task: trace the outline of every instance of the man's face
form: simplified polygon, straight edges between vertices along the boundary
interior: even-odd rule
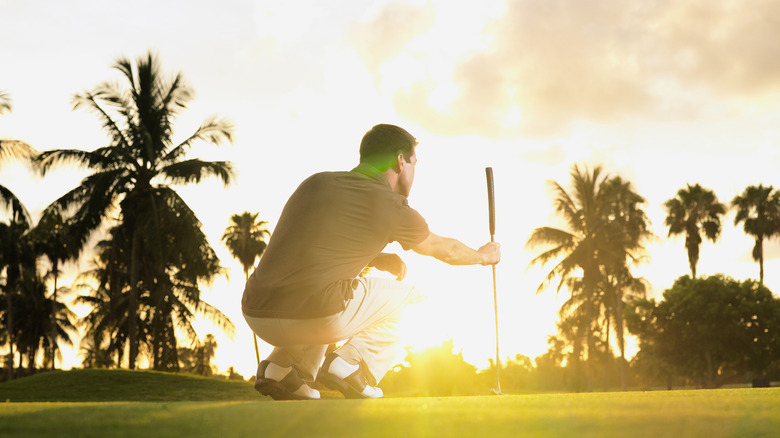
[[[403,165],[400,170],[397,187],[397,192],[405,197],[409,196],[414,179],[415,173],[415,167],[417,160],[416,151],[413,149],[407,162],[404,158],[403,160]]]

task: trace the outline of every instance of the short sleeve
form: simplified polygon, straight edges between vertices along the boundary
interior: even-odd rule
[[[427,223],[420,213],[415,210],[408,205],[408,201],[404,197],[399,208],[398,220],[390,241],[396,241],[402,246],[404,250],[409,250],[427,238],[430,233],[429,228]]]

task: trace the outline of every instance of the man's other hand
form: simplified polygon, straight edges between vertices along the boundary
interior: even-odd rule
[[[407,268],[401,257],[393,253],[381,253],[368,265],[389,273],[395,275],[398,281],[402,281],[405,277],[407,270]]]

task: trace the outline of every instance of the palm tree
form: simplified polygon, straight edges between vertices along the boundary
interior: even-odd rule
[[[31,237],[36,248],[36,253],[47,256],[51,265],[51,275],[53,279],[52,301],[57,301],[58,279],[60,272],[61,263],[78,258],[77,243],[72,241],[70,232],[61,212],[56,208],[51,208],[46,210],[36,226],[31,232]],[[51,328],[52,334],[50,339],[56,339],[57,324],[56,314],[52,313]],[[51,343],[52,370],[55,366],[55,343]]]
[[[6,269],[5,283],[3,287],[3,292],[6,298],[5,303],[5,321],[9,350],[10,363],[8,379],[14,379],[14,348],[15,342],[14,311],[13,307],[14,297],[21,275],[23,266],[34,265],[32,252],[27,250],[27,240],[25,236],[32,222],[29,214],[19,198],[8,188],[0,184],[0,211],[10,209],[11,213],[11,220],[9,224],[0,224],[0,276]],[[34,149],[22,141],[9,139],[0,139],[0,169],[7,160],[15,158],[29,159],[35,155]],[[12,108],[10,96],[5,91],[0,91],[0,115],[11,112]]]
[[[46,346],[52,346],[50,360],[55,361],[57,343],[72,344],[69,332],[76,331],[73,322],[75,315],[65,304],[56,300],[54,294],[46,298],[47,288],[44,279],[36,272],[28,270],[23,274],[19,283],[19,293],[15,295],[13,311],[15,312],[15,319],[19,322],[14,328],[20,354],[26,355],[29,372],[35,371],[35,359],[38,351],[42,349],[46,355]],[[55,330],[51,330],[52,319],[55,321]]]
[[[29,224],[23,221],[12,221],[8,224],[0,222],[0,273],[5,272],[5,281],[2,287],[4,298],[3,302],[4,324],[4,329],[9,347],[9,380],[14,378],[14,346],[18,343],[15,335],[17,331],[15,320],[16,311],[14,305],[23,274],[28,270],[35,266],[35,255],[28,237]]]
[[[29,159],[35,155],[34,149],[22,141],[9,139],[0,139],[0,169],[6,159],[17,158]],[[22,221],[30,223],[30,217],[27,211],[16,195],[9,189],[0,184],[0,208],[5,209],[11,208],[12,220]],[[10,112],[12,107],[10,98],[7,93],[0,91],[0,115]]]
[[[541,292],[555,280],[559,279],[558,292],[565,284],[572,295],[561,309],[561,319],[565,317],[574,333],[566,338],[585,343],[588,363],[587,370],[587,388],[592,391],[592,375],[591,362],[596,353],[594,333],[603,305],[606,309],[609,302],[623,300],[622,291],[630,285],[625,280],[629,266],[643,260],[644,253],[643,241],[649,236],[649,222],[641,206],[646,201],[634,191],[630,184],[617,177],[607,177],[599,165],[591,171],[580,169],[576,164],[570,174],[573,191],[569,193],[555,181],[550,183],[556,195],[554,202],[556,211],[568,225],[567,229],[545,227],[535,228],[526,245],[551,247],[533,259],[530,264],[545,265],[553,260],[557,262],[536,291]],[[574,344],[575,367],[582,351],[580,346]],[[611,282],[614,296],[608,301],[606,284]],[[622,335],[622,322],[615,321],[620,325],[618,337]]]
[[[35,160],[43,176],[57,163],[74,163],[93,171],[78,186],[58,199],[53,205],[73,212],[71,233],[83,245],[96,229],[117,211],[129,249],[128,358],[129,368],[134,369],[138,351],[138,328],[139,286],[151,286],[147,276],[166,270],[161,265],[153,269],[148,266],[149,255],[160,255],[163,240],[156,225],[165,214],[196,216],[167,184],[199,183],[204,177],[217,176],[227,185],[233,180],[234,171],[231,163],[223,161],[205,161],[197,159],[184,159],[193,144],[199,141],[217,145],[225,141],[232,142],[232,126],[217,117],[209,118],[191,135],[178,144],[173,140],[173,121],[192,99],[192,92],[179,73],[167,81],[160,72],[157,58],[150,53],[133,61],[121,57],[114,66],[122,75],[128,87],[124,89],[113,83],[100,84],[95,90],[76,94],[74,98],[74,108],[86,108],[96,113],[110,139],[110,144],[92,151],[76,150],[52,150],[41,153]],[[170,211],[170,203],[175,203],[180,210]],[[214,251],[207,244],[197,250]]]
[[[249,272],[254,266],[255,262],[263,253],[267,246],[267,240],[270,235],[270,232],[267,227],[268,221],[258,221],[259,213],[251,213],[246,211],[240,214],[235,214],[230,217],[230,224],[225,230],[221,239],[230,252],[232,256],[238,260],[242,266],[246,280],[249,276]]]
[[[210,376],[214,374],[211,363],[216,351],[217,343],[212,334],[207,334],[203,341],[199,341],[193,348],[180,348],[180,359],[183,364],[183,371],[186,372],[204,376]]]
[[[638,264],[645,260],[647,253],[643,243],[651,238],[650,222],[643,208],[646,200],[634,191],[631,183],[618,177],[614,177],[604,183],[603,189],[606,214],[609,220],[607,236],[611,244],[609,254],[613,260],[606,260],[602,270],[602,287],[607,324],[606,337],[607,341],[605,345],[609,347],[609,320],[614,321],[616,337],[620,354],[621,388],[625,391],[627,386],[626,377],[624,310],[626,301],[644,297],[646,286],[644,280],[636,278],[631,273],[630,266]]]
[[[249,277],[249,272],[254,265],[257,258],[261,257],[267,246],[267,239],[270,235],[270,231],[267,228],[267,221],[258,221],[259,212],[254,214],[247,211],[240,214],[233,214],[230,219],[231,222],[222,235],[222,240],[231,253],[241,263],[247,282]],[[256,335],[253,336],[257,362],[260,363],[259,354],[259,349]]]
[[[169,211],[177,214],[159,214],[156,224],[157,234],[150,230],[144,234],[163,240],[153,245],[159,248],[151,257],[159,260],[146,266],[142,281],[149,293],[143,297],[149,301],[142,304],[147,316],[145,323],[149,330],[154,368],[161,370],[178,370],[179,365],[174,330],[184,334],[191,345],[200,341],[193,327],[195,313],[203,314],[231,337],[236,329],[230,319],[217,309],[200,299],[200,285],[224,273],[216,253],[211,247],[205,234],[201,231],[202,225],[191,211],[186,208],[184,201],[169,190],[160,192],[158,205],[168,205],[162,212]]]
[[[126,246],[118,226],[109,231],[109,236],[97,244],[97,255],[93,262],[92,269],[79,273],[75,287],[88,292],[78,296],[75,303],[88,305],[91,311],[80,320],[80,327],[85,330],[81,348],[86,354],[84,367],[108,367],[121,362],[121,353],[125,347],[128,337],[126,320],[122,316],[128,314],[126,298],[129,294],[129,281],[126,251],[122,248]]]
[[[600,189],[608,177],[602,174],[602,169],[599,165],[590,172],[575,165],[570,173],[573,191],[571,195],[559,184],[554,181],[550,183],[556,195],[554,202],[555,209],[567,223],[568,229],[545,227],[535,228],[528,240],[527,245],[532,247],[541,245],[553,246],[533,259],[530,264],[544,265],[553,260],[559,260],[537,289],[538,294],[556,279],[560,280],[557,291],[581,274],[581,288],[577,288],[582,295],[580,300],[585,316],[581,321],[585,325],[578,330],[587,346],[587,388],[592,391],[592,373],[590,362],[595,352],[593,336],[593,325],[596,321],[595,297],[600,275],[598,258],[601,248],[605,247],[609,242],[603,240],[605,224],[602,206]]]
[[[701,233],[711,241],[715,242],[721,233],[721,217],[725,212],[725,206],[718,201],[713,191],[702,187],[698,184],[693,185],[687,184],[687,187],[679,190],[675,198],[667,200],[664,204],[667,214],[665,225],[669,227],[668,237],[684,233],[686,238],[685,243],[692,277],[696,279],[696,268],[699,258],[700,247],[702,240]]]
[[[110,298],[104,284],[94,287],[85,282],[75,286],[87,290],[87,294],[77,296],[73,303],[78,305],[83,304],[90,307],[90,312],[78,321],[77,326],[85,332],[81,340],[80,351],[84,358],[81,365],[86,368],[99,368],[110,367],[119,362],[112,359],[113,355],[121,351],[122,347],[116,348],[114,342],[114,331],[118,328],[113,325],[109,315],[111,306]],[[92,275],[93,271],[80,273],[79,279]]]
[[[741,195],[736,195],[732,201],[732,206],[737,210],[734,222],[735,226],[742,222],[745,233],[755,238],[755,245],[752,252],[752,258],[760,264],[760,274],[759,283],[763,286],[764,272],[764,257],[763,244],[764,240],[780,234],[780,192],[774,191],[772,186],[765,187],[760,184],[756,186],[748,186]]]

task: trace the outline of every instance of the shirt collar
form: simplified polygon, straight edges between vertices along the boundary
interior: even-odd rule
[[[352,173],[353,172],[359,173],[368,177],[374,180],[382,182],[388,186],[389,186],[389,183],[383,172],[379,171],[378,169],[371,165],[367,163],[359,163],[356,167],[352,169]]]

